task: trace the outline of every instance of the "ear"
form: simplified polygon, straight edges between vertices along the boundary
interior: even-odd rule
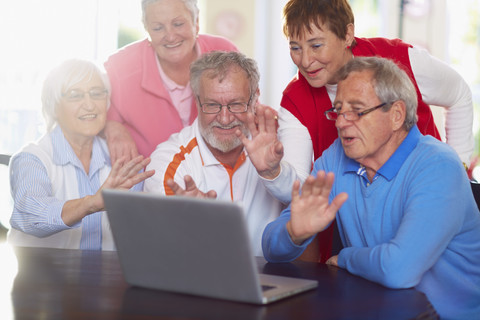
[[[406,106],[404,102],[405,101],[399,100],[395,102],[394,102],[391,108],[391,110],[390,115],[391,113],[392,129],[395,131],[402,129],[406,118]]]
[[[257,101],[260,95],[260,90],[258,87],[256,91],[255,92],[254,97],[254,101],[256,104],[256,99]]]
[[[345,40],[345,45],[346,47],[350,47],[354,39],[354,24],[350,23],[347,26],[347,30]]]
[[[197,38],[198,38],[199,32],[199,17],[197,17],[196,22],[195,29],[196,33],[195,33]]]

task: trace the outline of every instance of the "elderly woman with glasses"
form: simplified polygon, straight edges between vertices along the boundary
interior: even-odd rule
[[[140,156],[128,161],[119,158],[111,167],[109,153],[105,141],[97,135],[104,129],[110,94],[108,77],[94,64],[88,61],[72,59],[64,62],[51,71],[44,82],[42,96],[42,104],[48,132],[36,142],[29,144],[12,157],[10,164],[11,191],[14,201],[14,208],[10,222],[11,228],[7,239],[12,245],[101,250],[114,250],[114,244],[106,215],[101,191],[108,188],[121,189],[140,189],[145,179],[151,176],[153,172],[143,172],[143,168],[151,161]]]
[[[215,50],[230,51],[238,51],[235,45],[225,38],[199,33],[199,12],[196,0],[141,0],[142,19],[148,38],[128,45],[109,57],[105,65],[112,87],[112,105],[109,110],[105,134],[113,160],[122,155],[132,157],[139,153],[149,157],[158,144],[167,140],[169,136],[192,124],[197,115],[195,99],[189,84],[189,66],[204,53]]]

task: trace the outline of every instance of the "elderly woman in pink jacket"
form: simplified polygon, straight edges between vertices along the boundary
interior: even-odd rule
[[[104,133],[108,143],[112,161],[122,156],[133,157],[139,154],[149,156],[158,144],[166,140],[172,134],[191,124],[197,115],[195,100],[189,82],[189,65],[203,53],[215,50],[238,51],[235,45],[226,39],[220,37],[198,34],[199,26],[197,0],[142,0],[143,23],[149,37],[141,41],[128,45],[109,57],[105,65],[112,87],[111,106],[108,113],[108,121]]]

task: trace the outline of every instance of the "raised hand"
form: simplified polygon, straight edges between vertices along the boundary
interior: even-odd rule
[[[135,185],[150,177],[154,174],[154,170],[150,170],[145,172],[139,172],[150,163],[150,158],[144,158],[140,155],[127,162],[124,158],[117,160],[113,165],[109,175],[103,184],[95,194],[86,196],[82,198],[70,200],[65,203],[62,209],[61,217],[65,224],[71,226],[80,221],[86,216],[92,213],[104,210],[104,203],[102,195],[102,189],[122,189],[126,190],[131,188]]]
[[[139,172],[144,168],[150,163],[150,158],[145,158],[141,155],[135,157],[131,160],[127,162],[125,157],[119,159],[113,164],[112,169],[108,177],[100,189],[112,188],[113,189],[128,189],[150,177],[154,174],[154,170],[144,171],[146,172]]]
[[[249,156],[259,175],[267,179],[274,179],[280,172],[280,162],[283,156],[283,146],[277,136],[277,120],[276,111],[267,106],[257,104],[255,116],[249,113],[247,116],[247,126],[251,134],[251,141],[239,129],[236,133],[241,140]]]
[[[203,192],[198,189],[192,177],[186,174],[184,178],[185,184],[185,189],[182,189],[175,181],[171,179],[167,180],[167,185],[171,188],[175,195],[192,197],[199,198],[208,198],[215,199],[217,196],[216,191],[211,190],[206,193]]]
[[[329,205],[329,195],[331,191],[334,180],[334,173],[327,174],[323,171],[318,171],[317,177],[309,176],[306,180],[301,189],[302,193],[300,195],[300,182],[296,181],[292,189],[291,218],[287,225],[287,229],[293,242],[299,245],[312,236],[325,229],[334,219],[338,211],[349,196],[345,193],[341,193],[335,197]]]

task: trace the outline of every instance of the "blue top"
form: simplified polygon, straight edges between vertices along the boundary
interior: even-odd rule
[[[447,145],[429,136],[422,136],[415,126],[392,156],[378,171],[370,185],[364,169],[359,163],[345,156],[340,140],[336,140],[315,163],[312,176],[321,170],[334,173],[336,178],[330,196],[330,201],[341,192],[347,192],[349,197],[336,215],[340,236],[345,247],[338,256],[338,265],[352,273],[391,288],[404,288],[413,287],[425,293],[442,318],[471,319],[480,315],[480,214],[472,194],[468,178],[461,162],[455,152]],[[298,246],[292,242],[286,229],[286,223],[290,218],[290,208],[286,208],[278,219],[267,226],[263,235],[263,250],[266,259],[271,262],[291,261],[300,255],[313,238]]]
[[[58,125],[53,131],[45,135],[40,141],[51,141],[51,151],[44,150],[51,156],[54,166],[61,168],[68,168],[66,177],[57,177],[56,181],[52,181],[44,162],[32,153],[28,152],[26,148],[12,157],[10,164],[10,182],[14,206],[10,223],[12,227],[29,235],[43,238],[67,230],[82,227],[81,234],[80,249],[93,249],[100,250],[102,246],[102,212],[93,213],[83,218],[82,221],[71,227],[67,226],[61,218],[62,209],[66,201],[73,198],[80,198],[94,194],[99,190],[110,170],[110,159],[106,145],[99,137],[94,137],[89,173],[85,172],[83,166]],[[141,190],[143,184],[135,185],[134,190]],[[59,197],[54,190],[59,188],[62,195]]]

